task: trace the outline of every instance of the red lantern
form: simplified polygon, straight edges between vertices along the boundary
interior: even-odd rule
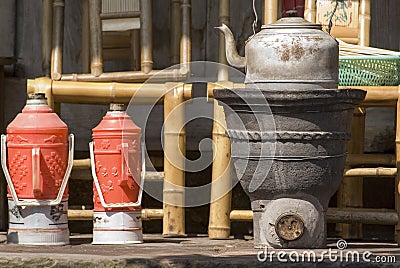
[[[144,178],[144,160],[141,159],[141,130],[130,118],[124,110],[123,104],[111,104],[110,109],[104,117],[100,124],[93,129],[93,141],[90,145],[92,173],[94,180],[94,215],[93,244],[114,244],[141,243],[143,240],[142,236],[141,215],[141,203]]]
[[[47,104],[44,94],[30,94],[25,107],[7,127],[7,136],[2,135],[1,139],[2,153],[2,165],[9,188],[8,199],[10,215],[8,238],[8,243],[51,245],[63,245],[69,243],[69,235],[67,215],[68,203],[68,192],[67,185],[73,162],[73,135],[71,134],[68,143],[68,128]]]

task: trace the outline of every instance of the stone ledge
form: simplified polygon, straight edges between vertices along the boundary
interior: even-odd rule
[[[156,235],[145,235],[145,243],[137,245],[95,246],[90,244],[91,236],[71,236],[72,245],[56,247],[42,246],[0,245],[0,267],[122,267],[236,267],[240,268],[249,267],[400,267],[400,252],[395,244],[383,243],[349,243],[348,250],[371,251],[374,255],[391,255],[396,256],[397,263],[371,263],[331,262],[326,257],[322,262],[314,263],[286,263],[280,262],[275,258],[273,262],[261,262],[257,260],[258,249],[253,249],[252,240],[231,239],[227,240],[210,240],[206,237],[197,237],[169,239]],[[332,249],[336,249],[336,240],[329,244]],[[315,250],[317,256],[320,256],[323,249]],[[275,252],[280,251],[275,248]],[[302,250],[295,251],[300,253]]]

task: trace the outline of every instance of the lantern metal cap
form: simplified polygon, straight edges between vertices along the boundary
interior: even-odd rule
[[[44,93],[29,93],[28,96],[26,104],[29,105],[47,105],[47,98],[46,98]]]
[[[121,111],[119,112],[125,111],[125,105],[120,103],[111,103],[109,107],[109,111]]]

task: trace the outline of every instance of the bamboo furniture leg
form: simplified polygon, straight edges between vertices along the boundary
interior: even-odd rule
[[[227,239],[230,235],[230,219],[229,217],[231,209],[232,192],[231,191],[232,185],[230,161],[231,154],[230,153],[230,141],[225,132],[226,130],[226,125],[225,118],[222,106],[218,105],[218,101],[214,100],[214,112],[213,135],[214,149],[215,147],[214,160],[212,166],[212,179],[211,192],[209,224],[208,234],[210,239]]]
[[[42,3],[42,75],[47,77],[51,76],[50,70],[51,66],[52,41],[52,23],[53,19],[52,17],[53,5],[53,0],[43,0]]]
[[[82,64],[82,73],[89,73],[90,71],[90,40],[89,19],[89,5],[88,0],[82,0],[82,47],[81,52],[82,58],[81,56]]]
[[[359,6],[360,11],[359,18],[360,26],[359,41],[359,45],[365,46],[369,46],[370,40],[370,19],[371,21],[370,14],[370,0],[360,0],[360,8]]]
[[[137,71],[140,70],[140,50],[141,52],[140,43],[140,31],[136,29],[131,31],[131,45],[132,55],[131,61],[132,69],[133,71]]]
[[[230,168],[230,142],[225,132],[226,128],[225,116],[222,108],[215,99],[214,102],[214,117],[212,137],[214,144],[214,160],[212,166],[212,179],[210,205],[209,223],[208,234],[210,239],[227,239],[230,235],[230,220],[229,216],[231,209],[231,201],[232,197],[231,188],[232,182]],[[219,25],[224,24],[229,25],[230,21],[230,0],[219,0]],[[227,62],[225,52],[225,44],[223,35],[220,32],[219,37],[219,62],[227,66]],[[228,69],[224,66],[219,66],[218,73],[218,81],[228,81]]]
[[[183,84],[175,83],[166,83],[167,91],[164,97],[164,172],[163,207],[164,214],[163,219],[163,237],[179,237],[185,235],[185,207],[184,209],[185,195],[184,189],[185,181],[185,172],[184,168],[185,156],[185,130],[184,126],[185,118],[184,100],[184,89]]]
[[[152,8],[151,1],[145,0],[140,0],[140,10],[141,14],[140,19],[141,26],[140,27],[141,52],[141,68],[142,72],[147,74],[153,69],[152,46]]]
[[[304,17],[306,20],[315,23],[316,21],[316,1],[318,0],[305,0],[305,4]]]
[[[53,15],[52,38],[52,43],[51,66],[51,78],[54,80],[61,80],[62,68],[63,47],[64,29],[64,0],[53,0]]]
[[[224,24],[228,26],[230,25],[230,0],[220,0],[219,3],[219,20],[218,25],[220,25]],[[226,57],[225,48],[225,41],[223,33],[219,33],[218,40],[219,44],[218,51],[218,55],[219,63],[224,65],[228,65]],[[218,73],[218,81],[227,81],[229,80],[227,67],[223,66],[219,66]]]
[[[263,24],[270,24],[278,20],[278,0],[264,0],[264,5],[263,20]]]
[[[185,213],[184,204],[185,198],[183,186],[185,185],[185,171],[176,166],[171,163],[166,155],[174,158],[176,163],[180,163],[181,167],[184,167],[186,147],[186,134],[184,126],[184,118],[185,116],[184,105],[180,105],[184,100],[185,92],[183,84],[175,83],[170,84],[166,83],[167,88],[173,88],[164,96],[164,121],[170,115],[172,110],[179,105],[178,110],[174,112],[174,118],[164,125],[164,172],[165,176],[163,194],[164,192],[163,207],[164,214],[163,221],[163,236],[168,237],[179,237],[185,235]],[[182,34],[180,42],[180,61],[182,65],[180,72],[189,73],[190,68],[191,54],[191,0],[182,0],[181,5],[182,27]],[[171,201],[177,205],[170,205]]]
[[[180,62],[182,65],[181,72],[188,73],[190,69],[190,65],[187,63],[190,63],[191,59],[191,0],[182,0],[181,6],[182,18],[182,34],[180,44]]]
[[[339,208],[347,208],[345,207],[359,208],[363,207],[363,177],[349,177],[345,176],[338,191],[337,200]],[[354,112],[351,129],[352,137],[348,145],[348,154],[360,154],[364,153],[365,119],[365,108],[357,107]],[[337,228],[341,237],[345,239],[352,238],[362,238],[362,224],[338,224]]]
[[[97,77],[103,73],[103,69],[102,40],[102,27],[100,15],[101,11],[101,0],[89,0],[89,14],[90,36],[90,49],[91,61],[90,65],[91,73],[92,74]]]
[[[172,65],[179,64],[180,56],[179,51],[180,53],[180,41],[182,29],[181,18],[182,18],[181,13],[180,7],[181,3],[181,0],[171,0],[171,26],[170,53],[170,64]]]

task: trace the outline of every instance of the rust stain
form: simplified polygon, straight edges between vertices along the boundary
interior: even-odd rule
[[[290,52],[288,50],[284,50],[281,55],[281,60],[287,62],[285,61],[289,61],[290,57]]]
[[[298,60],[302,58],[305,52],[304,48],[300,45],[297,43],[298,44],[294,44],[294,46],[292,48],[292,54],[296,60]]]
[[[311,55],[316,54],[320,51],[320,47],[318,45],[316,46],[304,47],[302,42],[302,38],[298,37],[297,37],[288,42],[285,43],[278,47],[271,45],[275,51],[275,52],[280,59],[281,61],[286,62],[291,60],[293,61],[294,60],[298,61],[299,60],[307,54]],[[319,37],[304,37],[309,41],[318,41],[323,39]],[[278,40],[274,41],[278,43]],[[264,45],[266,45],[265,42]]]
[[[280,52],[280,59],[285,62],[290,60],[290,53],[291,55],[290,47],[286,44],[282,44],[282,49],[279,49],[278,52]]]

